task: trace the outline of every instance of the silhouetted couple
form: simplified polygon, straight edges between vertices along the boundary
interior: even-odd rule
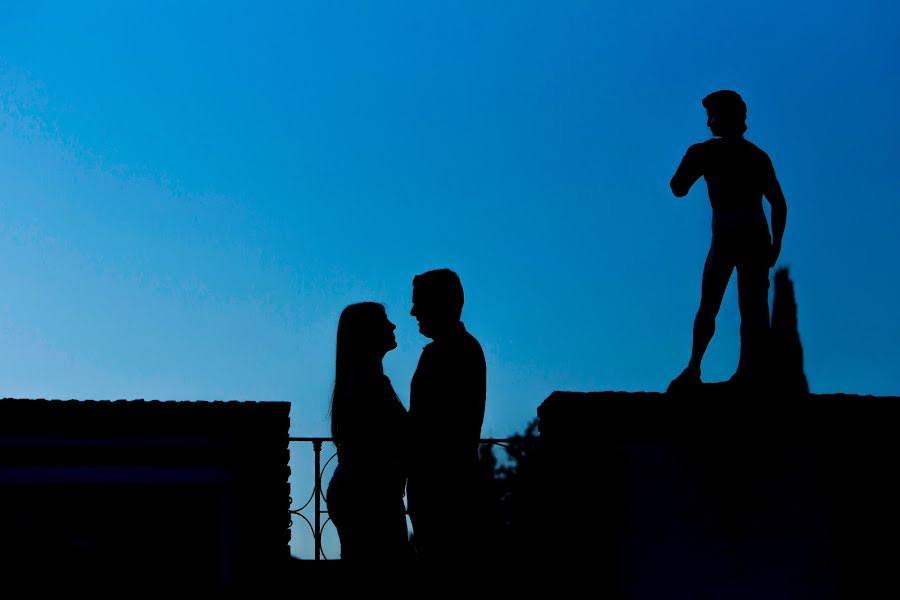
[[[769,367],[769,313],[768,300],[769,272],[780,254],[787,213],[786,202],[770,158],[765,152],[743,137],[746,127],[746,106],[740,95],[731,90],[721,90],[706,96],[702,101],[708,116],[707,125],[715,138],[689,147],[670,183],[674,196],[683,197],[700,177],[705,177],[712,210],[712,241],[703,272],[700,305],[694,321],[692,351],[688,366],[670,384],[669,391],[688,388],[701,384],[701,361],[715,330],[715,321],[732,272],[737,269],[738,297],[741,320],[741,349],[738,367],[730,382],[740,386],[755,387],[765,382]],[[771,237],[762,202],[764,196],[771,206]]]
[[[331,425],[339,462],[327,490],[328,511],[341,539],[341,559],[360,561],[397,561],[413,557],[413,550],[409,544],[403,496],[406,486],[408,508],[414,534],[414,557],[425,563],[479,559],[482,549],[479,536],[484,513],[478,454],[486,397],[486,366],[482,348],[461,322],[464,294],[458,275],[445,268],[414,276],[411,315],[418,320],[420,333],[433,341],[424,348],[410,386],[410,408],[407,414],[381,364],[385,354],[397,346],[394,336],[395,327],[388,319],[383,305],[369,301],[345,307],[338,324],[335,380],[331,409]]]

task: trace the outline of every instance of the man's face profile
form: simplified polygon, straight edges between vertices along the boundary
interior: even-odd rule
[[[434,318],[433,307],[421,290],[414,285],[412,299],[412,307],[410,315],[415,317],[418,321],[420,333],[425,336],[431,338],[433,333],[431,326]]]

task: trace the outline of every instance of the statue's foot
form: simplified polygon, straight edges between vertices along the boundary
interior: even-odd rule
[[[737,390],[752,391],[760,391],[766,387],[766,382],[759,372],[755,373],[748,369],[738,369],[725,383],[730,387]]]
[[[676,392],[696,388],[702,385],[702,383],[699,370],[688,367],[674,379],[670,383],[666,391],[666,393]]]
[[[746,371],[738,370],[725,382],[730,385],[741,386],[748,384],[752,379]]]

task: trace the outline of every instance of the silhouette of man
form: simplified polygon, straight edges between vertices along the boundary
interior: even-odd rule
[[[759,383],[765,373],[769,327],[768,293],[769,273],[780,253],[787,214],[786,202],[771,161],[765,152],[743,137],[746,127],[746,105],[739,94],[730,90],[721,90],[708,95],[702,101],[708,116],[707,124],[714,138],[689,147],[669,184],[675,197],[684,197],[701,176],[705,178],[712,210],[712,241],[703,271],[701,301],[694,323],[692,351],[688,367],[670,384],[669,389],[701,383],[701,361],[715,330],[715,320],[733,270],[737,269],[739,305],[741,317],[741,352],[738,367],[730,382],[740,384]],[[762,201],[764,196],[771,206],[771,238]]]
[[[458,274],[448,269],[438,269],[414,276],[411,314],[418,320],[420,333],[434,341],[425,346],[411,382],[409,417],[411,442],[407,494],[408,507],[418,559],[429,563],[478,559],[482,550],[479,535],[484,517],[478,451],[486,399],[486,364],[481,345],[466,329],[460,319],[464,301],[463,289]]]

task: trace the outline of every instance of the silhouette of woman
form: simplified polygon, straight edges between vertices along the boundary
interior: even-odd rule
[[[407,411],[398,398],[389,379],[384,375],[382,361],[385,354],[397,346],[394,335],[395,325],[389,321],[383,306],[372,301],[347,306],[340,316],[337,332],[335,380],[330,410],[332,435],[337,448],[338,464],[327,489],[328,512],[341,540],[341,560],[390,561],[408,558],[410,548],[403,497],[406,483],[406,476],[401,456],[406,444]]]

